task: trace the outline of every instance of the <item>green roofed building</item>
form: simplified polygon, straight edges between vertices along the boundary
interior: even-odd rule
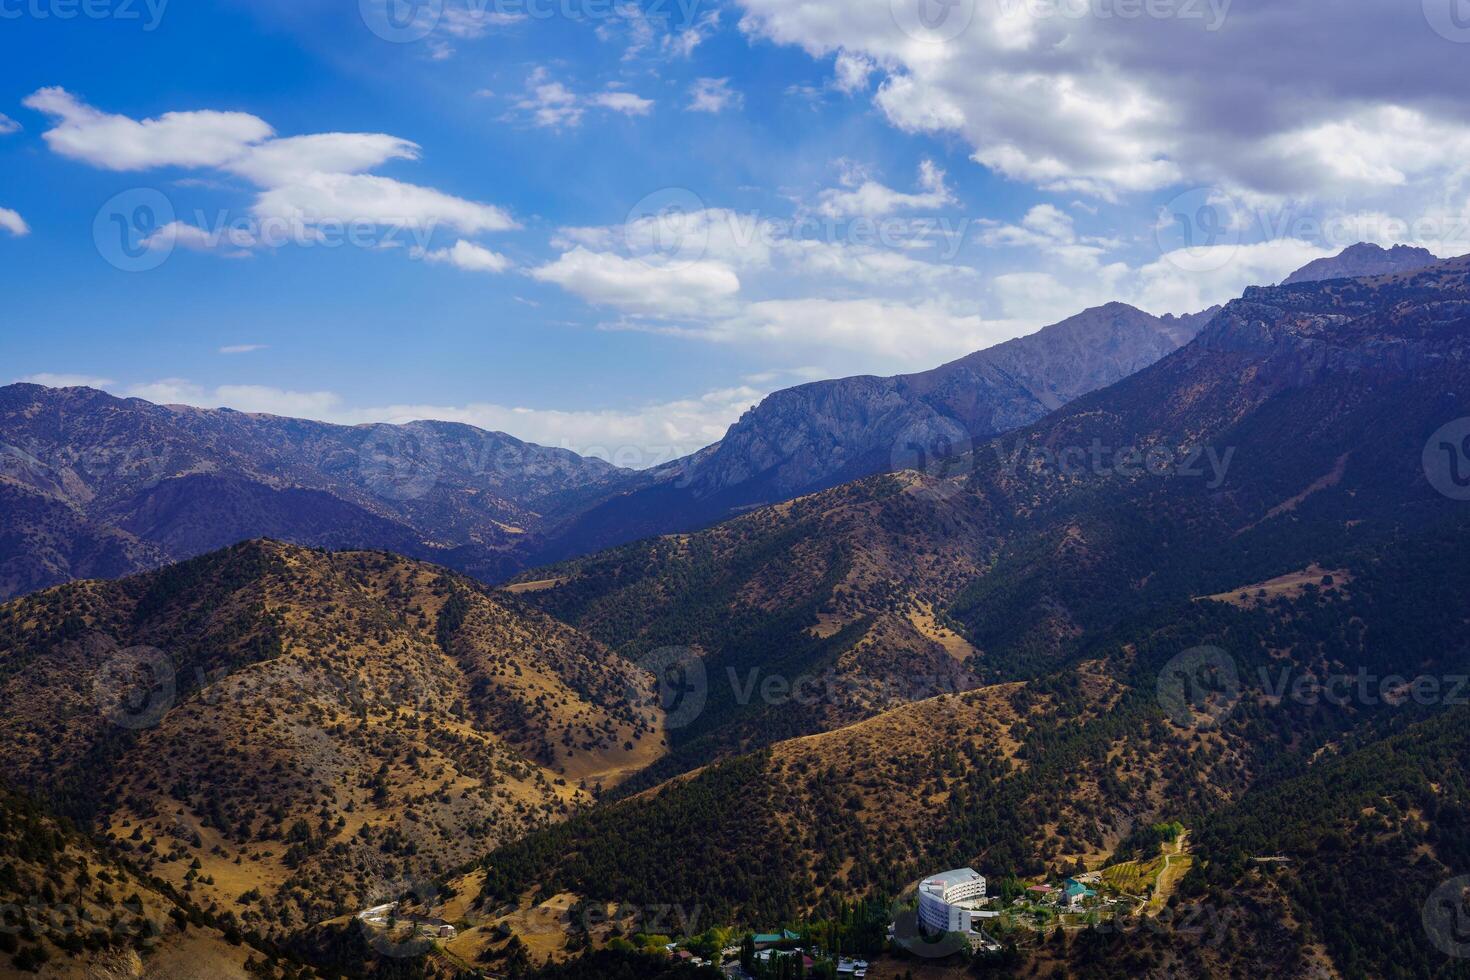
[[[1063,893],[1068,905],[1079,905],[1084,899],[1095,897],[1096,892],[1077,881],[1069,878],[1065,883]]]

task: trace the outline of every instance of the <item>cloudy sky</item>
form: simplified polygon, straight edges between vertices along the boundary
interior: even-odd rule
[[[817,377],[920,370],[1115,299],[1158,313],[1193,313],[1359,240],[1421,244],[1444,256],[1470,251],[1470,8],[1460,0],[194,0],[0,0],[0,379],[95,385],[145,398],[353,422],[435,417],[466,421],[643,466],[708,443],[764,392]]]

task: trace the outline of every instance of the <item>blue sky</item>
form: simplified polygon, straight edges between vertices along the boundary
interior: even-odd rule
[[[447,416],[640,466],[704,445],[766,391],[818,377],[919,370],[1116,298],[1161,314],[1194,312],[1360,239],[1423,244],[1444,255],[1468,251],[1466,79],[1470,15],[1448,0],[876,0],[423,0],[251,0],[0,0],[0,380],[91,381],[121,394],[348,421]]]

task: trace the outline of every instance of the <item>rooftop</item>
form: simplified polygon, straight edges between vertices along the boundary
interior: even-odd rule
[[[939,874],[927,877],[920,885],[921,890],[936,894],[941,894],[948,888],[974,881],[983,877],[977,872],[970,868],[963,868],[943,872]]]

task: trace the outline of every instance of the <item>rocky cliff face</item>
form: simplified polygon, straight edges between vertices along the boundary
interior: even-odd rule
[[[1335,257],[1320,259],[1308,264],[1283,281],[1282,285],[1382,275],[1411,271],[1435,264],[1439,259],[1426,249],[1400,245],[1387,249],[1368,243],[1359,243],[1348,248]]]

